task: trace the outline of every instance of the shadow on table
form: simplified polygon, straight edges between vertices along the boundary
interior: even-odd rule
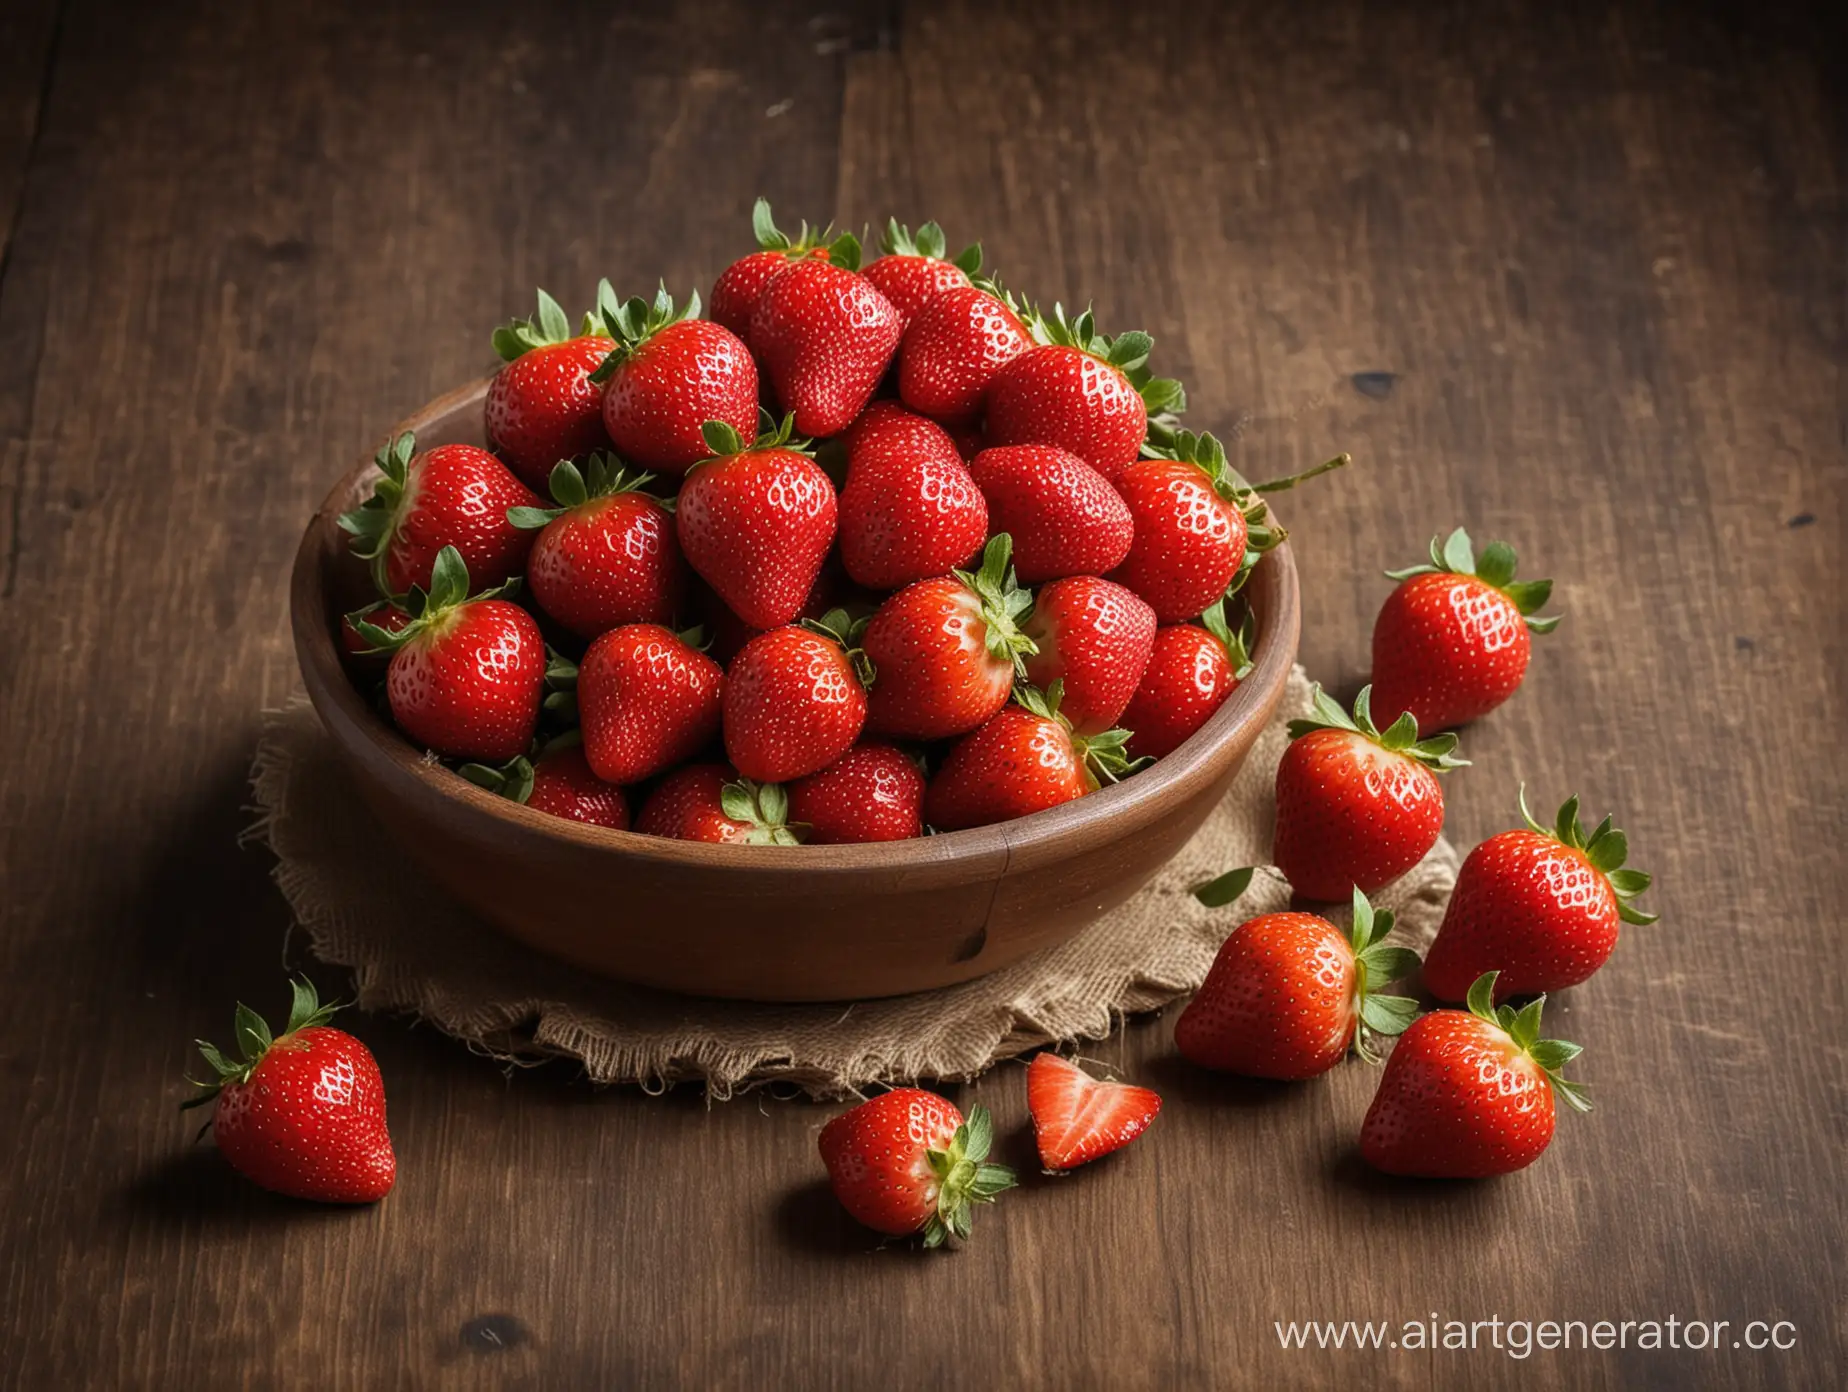
[[[237,1176],[209,1142],[202,1141],[152,1162],[116,1193],[116,1201],[126,1218],[171,1228],[223,1227],[242,1233],[299,1228],[302,1224],[365,1220],[379,1210],[376,1205],[331,1205],[293,1199],[259,1188]]]

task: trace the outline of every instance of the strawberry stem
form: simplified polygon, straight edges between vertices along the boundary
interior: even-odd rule
[[[304,1030],[326,1024],[342,1006],[338,1003],[322,1004],[312,983],[300,975],[291,980],[292,999],[286,1027],[281,1036],[274,1036],[264,1019],[240,1001],[235,1008],[234,1033],[240,1051],[236,1058],[229,1057],[208,1041],[194,1041],[216,1077],[204,1081],[188,1078],[188,1082],[203,1091],[181,1105],[184,1111],[213,1101],[226,1085],[246,1083],[272,1047]]]

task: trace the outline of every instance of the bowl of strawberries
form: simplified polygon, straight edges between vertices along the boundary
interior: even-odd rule
[[[306,531],[291,580],[292,630],[307,691],[365,803],[435,888],[531,947],[613,979],[700,995],[778,1001],[874,998],[966,981],[1061,940],[1133,895],[1191,837],[1220,799],[1283,695],[1299,636],[1297,577],[1265,493],[1236,474],[1215,438],[1180,429],[1181,386],[1151,374],[1148,334],[1099,334],[1090,315],[1030,309],[979,270],[979,248],[949,259],[939,229],[887,226],[883,255],[861,270],[855,237],[778,230],[760,201],[757,248],[720,274],[708,299],[618,298],[606,281],[578,324],[542,293],[538,315],[495,332],[502,369],[418,409],[334,488]]]

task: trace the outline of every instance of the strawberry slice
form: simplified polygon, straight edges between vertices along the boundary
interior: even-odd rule
[[[1042,1163],[1048,1171],[1067,1171],[1124,1147],[1143,1133],[1160,1110],[1161,1098],[1150,1089],[1118,1082],[1096,1080],[1070,1061],[1047,1051],[1036,1055],[1027,1068],[1028,1101]]]

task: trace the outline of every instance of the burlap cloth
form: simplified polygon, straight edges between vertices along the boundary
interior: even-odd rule
[[[1286,905],[1289,889],[1274,870],[1263,871],[1236,905],[1210,911],[1191,898],[1191,887],[1229,868],[1267,862],[1274,806],[1273,777],[1285,743],[1284,720],[1309,706],[1309,683],[1298,668],[1276,721],[1263,733],[1225,800],[1189,845],[1133,899],[1071,940],[976,981],[912,996],[849,1004],[782,1005],[703,1000],[605,982],[520,947],[441,899],[416,873],[377,853],[387,836],[351,790],[317,718],[302,696],[268,715],[251,774],[259,818],[250,831],[278,857],[274,876],[319,959],[353,969],[363,1008],[411,1012],[478,1050],[504,1060],[577,1059],[596,1082],[634,1082],[652,1090],[695,1078],[717,1099],[756,1084],[779,1083],[817,1097],[837,1097],[877,1083],[964,1079],[1042,1043],[1106,1037],[1127,1015],[1157,1009],[1200,985],[1225,934],[1245,918]],[[1434,934],[1456,874],[1457,853],[1442,839],[1423,863],[1376,898],[1400,915],[1395,939],[1423,948]]]

